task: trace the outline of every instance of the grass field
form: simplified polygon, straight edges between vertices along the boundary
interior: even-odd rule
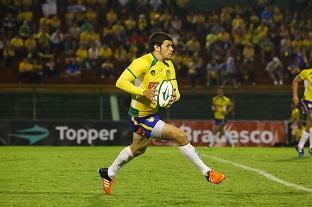
[[[213,185],[207,182],[195,168],[182,156],[176,147],[150,147],[143,156],[137,158],[120,170],[115,183],[112,196],[103,195],[102,187],[97,172],[97,167],[108,166],[123,147],[0,147],[0,206],[46,207],[55,206],[65,207],[70,206],[132,207],[195,206],[274,206],[312,206],[312,156],[306,154],[304,159],[298,159],[295,151],[291,148],[215,148],[211,149],[198,147],[198,151],[206,163],[226,175],[226,180],[220,185]],[[275,182],[260,174],[262,170],[289,183],[304,187],[309,191],[300,190],[294,187]],[[241,166],[247,166],[258,171],[249,170]],[[226,160],[228,162],[222,162],[218,159]]]

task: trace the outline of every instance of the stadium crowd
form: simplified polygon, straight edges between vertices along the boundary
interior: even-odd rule
[[[175,55],[173,59],[179,77],[186,79],[193,88],[197,85],[244,84],[244,85],[257,84],[256,73],[272,79],[271,84],[289,84],[293,77],[303,68],[308,67],[312,60],[312,20],[311,16],[312,2],[303,0],[292,1],[291,9],[280,7],[268,0],[259,0],[252,4],[243,5],[239,4],[224,6],[219,9],[212,10],[208,8],[198,9],[192,9],[188,6],[189,0],[72,0],[65,1],[49,0],[44,1],[34,0],[1,0],[0,9],[0,60],[1,68],[8,68],[17,71],[19,83],[34,82],[43,83],[50,78],[57,77],[63,79],[80,79],[93,73],[103,84],[110,79],[114,79],[134,58],[139,56],[146,51],[149,34],[154,31],[164,31],[172,34],[175,45]]]

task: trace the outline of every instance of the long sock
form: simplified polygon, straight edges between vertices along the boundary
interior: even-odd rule
[[[299,141],[298,146],[299,150],[302,150],[303,149],[306,142],[309,137],[309,133],[308,133],[304,130],[303,129],[300,140]]]
[[[108,174],[110,177],[114,177],[119,169],[124,165],[130,161],[133,157],[131,150],[129,145],[128,147],[124,148],[119,154],[112,164],[108,169]]]
[[[233,148],[235,144],[234,141],[233,141],[231,136],[229,132],[225,131],[224,133],[224,137],[225,137],[227,141],[228,139],[228,141],[231,145]]]
[[[211,170],[208,166],[206,166],[197,153],[195,148],[189,143],[188,144],[180,147],[179,148],[183,155],[195,165],[201,172],[204,176],[207,176],[207,172]]]
[[[310,129],[309,138],[309,145],[310,143],[309,149],[312,149],[312,129]]]

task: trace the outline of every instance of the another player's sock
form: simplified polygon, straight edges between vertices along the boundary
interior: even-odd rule
[[[224,136],[226,139],[227,141],[228,139],[228,141],[231,145],[233,148],[235,144],[234,141],[233,141],[231,136],[230,133],[229,133],[225,131]]]
[[[125,148],[119,153],[119,154],[117,158],[116,158],[112,164],[108,169],[108,174],[110,177],[114,177],[119,169],[133,158],[133,155],[131,151],[130,146],[129,146]]]
[[[304,130],[303,129],[301,136],[301,137],[298,144],[298,149],[301,150],[303,149],[306,142],[309,137],[309,133],[308,133]]]
[[[195,148],[189,143],[188,144],[180,147],[179,148],[183,155],[189,160],[201,171],[204,176],[207,176],[207,172],[211,170],[208,166],[206,166],[197,153]]]
[[[309,148],[311,152],[312,146],[312,129],[310,129],[309,137],[309,141],[310,147]]]

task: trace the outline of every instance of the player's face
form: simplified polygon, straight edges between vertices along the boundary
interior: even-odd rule
[[[221,97],[224,95],[223,90],[222,89],[218,89],[217,91],[217,95]]]
[[[165,40],[161,46],[160,49],[160,55],[164,58],[162,59],[167,60],[171,58],[173,54],[173,45],[172,41],[168,40]]]

